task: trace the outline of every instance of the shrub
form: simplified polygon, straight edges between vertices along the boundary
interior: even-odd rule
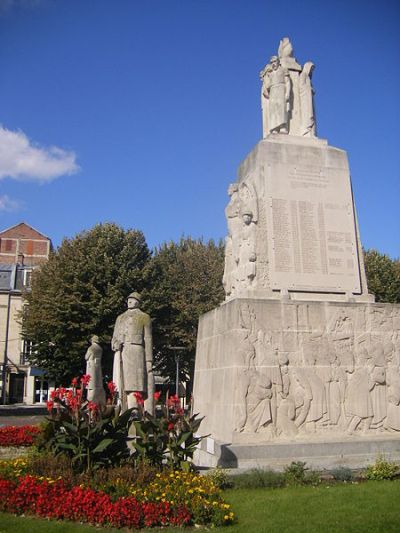
[[[292,462],[292,463],[284,468],[284,473],[285,483],[288,485],[300,485],[305,484],[306,480],[306,471],[308,470],[306,467],[306,463],[301,461]]]
[[[232,482],[231,482],[226,470],[223,469],[219,467],[216,467],[216,468],[206,474],[211,480],[214,484],[216,486],[221,489],[223,489],[228,488],[232,486]]]
[[[332,476],[335,480],[344,482],[348,482],[353,480],[353,473],[351,469],[347,467],[343,466],[339,466],[331,471]]]
[[[154,465],[161,466],[165,461],[171,469],[182,469],[187,471],[191,468],[194,451],[203,438],[196,435],[202,420],[197,418],[196,414],[191,416],[185,413],[181,407],[179,398],[175,396],[168,398],[166,404],[161,404],[159,393],[154,394],[157,403],[158,415],[153,417],[143,409],[144,400],[139,393],[134,393],[138,404],[138,419],[133,422],[136,432],[133,443],[137,457]]]
[[[285,483],[285,479],[284,474],[270,470],[257,469],[253,469],[247,472],[230,476],[229,480],[234,488],[274,488],[283,487]]]
[[[60,388],[53,391],[51,401],[47,402],[50,415],[48,419],[49,426],[44,430],[45,438],[38,445],[39,449],[49,451],[55,455],[66,455],[71,458],[72,465],[76,471],[91,470],[106,466],[118,465],[131,454],[127,445],[129,428],[133,409],[129,409],[121,414],[121,408],[113,405],[108,405],[101,409],[93,402],[84,399],[90,376],[86,375],[82,377],[80,388],[78,378],[74,378],[71,390]]]
[[[22,426],[6,426],[0,428],[0,446],[4,447],[19,446],[31,446],[35,443],[35,439],[40,433],[41,429],[37,426],[27,425]]]
[[[399,474],[399,466],[395,463],[387,460],[382,456],[378,456],[374,464],[367,467],[365,474],[367,479],[372,480],[387,480],[392,479]]]

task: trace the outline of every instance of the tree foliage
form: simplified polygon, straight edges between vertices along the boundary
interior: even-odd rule
[[[368,250],[364,252],[364,258],[369,292],[374,294],[377,302],[383,302],[400,303],[400,261],[392,259],[386,255],[382,254],[375,250]]]
[[[62,383],[68,382],[70,378],[84,369],[84,355],[88,346],[88,340],[92,334],[98,334],[105,349],[105,361],[110,361],[110,341],[116,316],[125,310],[125,299],[131,290],[142,290],[145,283],[145,272],[150,259],[150,253],[142,232],[134,230],[126,231],[114,224],[98,224],[90,230],[82,232],[72,239],[65,239],[57,251],[52,253],[47,263],[32,275],[32,291],[26,294],[26,304],[22,317],[23,336],[33,341],[34,353],[31,358],[32,363],[46,370],[49,376]]]
[[[150,268],[149,287],[145,294],[146,309],[153,319],[153,332],[156,360],[162,373],[174,379],[175,373],[175,355],[179,354],[181,359],[181,378],[186,373],[193,374],[197,332],[199,316],[219,305],[224,297],[222,282],[224,263],[224,247],[222,243],[216,244],[212,241],[205,243],[201,240],[195,240],[189,237],[181,239],[179,243],[166,243],[156,250],[152,259]],[[184,347],[183,351],[173,351],[170,347]]]

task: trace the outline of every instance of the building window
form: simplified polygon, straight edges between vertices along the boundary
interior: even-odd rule
[[[5,251],[7,252],[11,252],[12,250],[12,240],[8,240],[8,239],[4,241],[5,243]]]
[[[31,288],[31,282],[32,270],[30,269],[25,269],[24,271],[24,275],[23,284],[25,288]]]
[[[33,345],[32,341],[28,340],[22,340],[22,347],[20,357],[20,364],[22,365],[26,364],[29,360],[29,359],[33,352]]]

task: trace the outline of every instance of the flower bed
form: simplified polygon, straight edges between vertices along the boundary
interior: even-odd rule
[[[6,426],[0,428],[0,446],[4,447],[27,446],[32,446],[35,438],[41,431],[40,427],[29,425],[25,425],[23,426]]]
[[[191,520],[191,516],[187,508],[183,506],[172,506],[168,502],[150,503],[138,502],[136,498],[132,496],[118,499],[113,502],[108,494],[85,487],[76,486],[69,489],[62,480],[55,481],[41,480],[29,475],[23,475],[16,481],[0,479],[0,511],[18,514],[33,514],[41,517],[86,522],[96,525],[107,525],[115,527],[127,527],[134,528],[173,525],[182,526],[189,524]]]
[[[68,483],[60,476],[57,480],[47,476],[31,475],[33,459],[25,458],[11,461],[0,461],[0,510],[18,514],[32,514],[49,518],[74,520],[94,524],[136,528],[143,527],[175,525],[182,526],[195,524],[208,525],[228,525],[236,520],[228,504],[224,502],[221,491],[210,477],[178,471],[161,471],[150,476],[148,481],[144,482],[143,476],[135,482],[129,481],[123,469],[115,469],[117,477],[105,469],[103,475],[94,473],[90,478],[81,473]]]

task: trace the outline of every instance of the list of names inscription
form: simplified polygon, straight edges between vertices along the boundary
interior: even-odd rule
[[[267,203],[267,215],[269,226],[269,255],[271,282],[272,288],[278,289],[344,292],[360,293],[355,222],[349,175],[345,170],[319,167],[315,166],[283,165],[275,164],[269,180]]]

